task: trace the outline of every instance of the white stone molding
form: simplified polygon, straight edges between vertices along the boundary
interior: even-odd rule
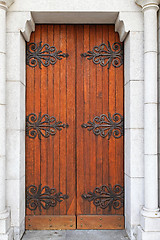
[[[25,86],[26,70],[25,61],[26,57],[25,55],[26,45],[25,41],[29,41],[31,32],[35,30],[35,25],[34,21],[30,12],[8,12],[7,15],[7,71],[7,79],[6,86],[7,84],[6,113],[6,128],[7,132],[6,141],[7,150],[6,154],[7,162],[7,172],[6,176],[7,194],[7,204],[11,209],[11,224],[14,230],[14,240],[18,240],[22,237],[25,230]]]
[[[5,211],[5,164],[5,153],[6,155],[5,148],[5,140],[6,142],[5,135],[5,93],[6,71],[6,9],[7,9],[5,1],[1,1],[0,4],[0,21],[1,25],[0,30],[0,90],[1,94],[0,101],[0,110],[1,114],[0,121],[0,133],[1,137],[0,150],[0,214]]]
[[[6,142],[7,150],[6,154],[7,160],[7,172],[6,176],[7,194],[7,206],[10,206],[11,210],[11,224],[14,230],[14,240],[18,240],[21,239],[25,230],[25,86],[26,70],[25,61],[26,57],[25,55],[26,45],[25,41],[29,41],[31,32],[35,30],[35,25],[34,21],[30,12],[8,12],[7,15],[7,83],[7,91],[6,108],[7,106],[6,115],[6,127],[7,133]]]
[[[29,41],[31,32],[34,31],[35,31],[35,23],[32,16],[31,12],[8,12],[7,17],[7,33],[19,33],[21,32],[23,36],[26,41]]]
[[[25,53],[26,45],[24,40],[29,41],[31,32],[35,30],[34,21],[44,24],[49,23],[53,24],[58,22],[61,17],[64,13],[62,12],[46,11],[45,14],[37,10],[32,13],[28,11],[12,11],[10,10],[7,15],[7,116],[7,180],[7,203],[11,208],[12,217],[11,222],[14,229],[14,240],[20,240],[24,230],[25,208],[24,201],[25,203],[25,130],[25,80],[26,76],[25,67]],[[113,20],[112,24],[116,23],[116,30],[120,35],[121,41],[124,41],[124,47],[125,59],[124,57],[125,81],[124,85],[125,91],[125,179],[125,211],[126,229],[132,240],[134,236],[138,224],[140,224],[139,215],[140,208],[143,204],[143,13],[139,11],[120,11],[112,14]],[[70,10],[65,12],[66,19],[68,15],[70,24],[75,24],[77,16],[75,12]],[[106,12],[102,8],[103,12],[102,24],[109,24],[112,22],[107,22],[111,15],[110,11]],[[89,17],[95,25],[100,13],[96,16],[94,11],[90,11]],[[88,22],[88,14],[79,11],[84,24]],[[35,1],[30,1],[30,4],[35,4]],[[31,5],[29,9],[33,9]],[[105,12],[106,17],[103,16]]]
[[[156,4],[154,5],[159,5],[160,4],[160,0],[135,0],[135,1],[137,4],[138,5],[142,7],[143,9],[144,6],[151,5]]]
[[[0,134],[1,138],[0,147],[0,238],[1,240],[6,239],[12,239],[13,235],[13,231],[10,227],[10,213],[6,207],[6,93],[6,41],[6,14],[7,8],[6,1],[0,1],[0,21],[1,25],[0,30],[0,114]]]
[[[28,16],[28,18],[27,18],[23,28],[22,27],[21,32],[24,38],[27,42],[29,42],[31,33],[34,31],[35,31],[35,23],[31,14],[31,12]]]
[[[136,240],[135,236],[137,231],[137,227],[140,223],[139,213],[142,205],[143,205],[143,184],[144,180],[143,165],[143,138],[144,130],[143,113],[144,109],[143,98],[143,88],[144,84],[143,77],[143,31],[136,31],[136,28],[135,31],[129,31],[125,39],[124,44],[124,97],[125,117],[124,115],[125,123],[125,141],[124,145],[125,157],[125,218],[125,228],[131,240]]]
[[[126,29],[124,23],[124,21],[120,18],[120,14],[119,14],[116,21],[115,26],[115,31],[118,32],[120,37],[120,41],[123,42],[127,35],[129,31],[129,29]]]
[[[118,15],[118,16],[115,23],[115,31],[119,33],[120,39],[120,41],[124,41],[129,31],[135,32],[138,31],[143,31],[143,14],[140,12],[132,12],[128,13],[124,12],[120,12]],[[138,21],[133,21],[136,19]]]

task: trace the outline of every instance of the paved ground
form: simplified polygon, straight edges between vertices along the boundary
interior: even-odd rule
[[[60,231],[55,230],[53,231],[27,231],[22,239],[25,240],[129,240],[125,232],[126,231],[118,230],[74,230],[58,230]]]

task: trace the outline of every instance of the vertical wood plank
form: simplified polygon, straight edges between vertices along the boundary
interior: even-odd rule
[[[124,186],[124,146],[124,140],[122,136],[121,138],[117,139],[116,144],[116,164],[115,168],[116,170],[115,181],[122,186]],[[123,64],[121,67],[117,68],[116,69],[116,88],[115,92],[116,104],[116,112],[120,113],[123,117],[124,113],[124,103],[123,105],[124,90],[123,85],[124,87],[123,79],[124,81],[124,69]],[[117,210],[116,213],[117,214],[124,214],[123,209],[122,207],[121,209]],[[117,33],[115,33],[115,42],[120,42],[119,39],[119,37]]]
[[[75,30],[74,25],[68,25],[67,28],[67,52],[69,55],[69,57],[67,61],[67,121],[69,125],[69,127],[67,131],[67,191],[69,194],[69,198],[67,201],[67,214],[71,214],[75,213],[76,194],[75,189],[75,72],[75,54],[76,56],[75,47]]]
[[[111,137],[109,141],[109,185],[110,183],[113,187],[116,183],[115,178],[116,172],[115,165],[116,157],[115,153],[116,143],[116,139],[113,137]],[[116,110],[115,105],[115,68],[111,65],[110,69],[109,70],[109,112],[111,113],[112,117]],[[114,25],[110,25],[109,28],[109,41],[111,45],[112,46],[115,41],[115,34],[113,34],[114,32]],[[113,207],[110,213],[113,214],[115,213],[115,209],[114,211]]]
[[[109,71],[107,67],[104,67],[103,70],[103,87],[102,91],[103,99],[103,113],[107,115],[108,115],[109,109]],[[109,182],[108,180],[109,176],[109,167],[108,169],[109,161],[109,142],[107,138],[105,138],[102,143],[103,155],[103,184],[108,186]],[[108,25],[104,25],[102,26],[103,32],[103,44],[104,42],[107,46],[108,45],[109,35],[109,29]],[[103,212],[103,214],[107,214],[108,213],[108,209],[104,209]]]
[[[47,175],[48,167],[48,139],[44,138],[41,138],[41,182],[42,186],[48,185],[48,173]],[[42,66],[41,73],[41,111],[42,115],[48,113],[48,68]],[[41,36],[42,44],[45,44],[47,41],[48,43],[48,26],[46,25],[42,25],[41,28]],[[42,209],[42,210],[41,214],[44,215],[46,214],[46,210]]]
[[[26,188],[35,183],[35,182],[34,173],[35,175],[34,166],[34,145],[35,147],[34,141],[26,136],[26,176]],[[27,79],[26,84],[26,116],[27,116],[32,113],[34,113],[34,98],[34,85],[35,73],[35,69],[28,66],[26,68]],[[35,40],[35,36],[34,32],[31,36],[30,42],[34,42]],[[34,214],[34,212],[29,210],[30,209],[26,209],[26,214],[30,214],[30,215]]]
[[[32,140],[35,146],[34,157],[34,180],[35,178],[34,184],[37,186],[39,186],[41,182],[41,153],[39,150],[41,146],[41,144],[38,138]],[[41,110],[41,73],[38,68],[37,68],[34,69],[35,73],[35,77],[34,82],[35,80],[34,86],[34,90],[35,94],[34,98],[34,102],[30,103],[35,106],[34,109],[34,113],[38,116]],[[41,26],[39,25],[37,26],[36,27],[36,32],[34,41],[38,44],[39,43],[39,39],[41,39]],[[38,208],[35,212],[35,214],[38,214],[39,212]],[[31,183],[32,185],[32,182]]]
[[[98,116],[99,117],[102,113],[103,115],[103,105],[102,90],[103,86],[102,83],[103,69],[101,65],[99,63],[97,66],[97,86],[96,95],[97,107],[96,116]],[[105,140],[98,136],[96,140],[96,146],[97,152],[96,150],[97,164],[97,187],[100,187],[102,184],[103,173],[102,172],[103,167],[102,150],[102,142]],[[96,42],[98,47],[102,42],[103,36],[102,28],[102,25],[96,25]],[[101,208],[97,208],[97,214],[102,214],[102,210]]]
[[[60,190],[63,194],[67,194],[66,183],[67,178],[66,173],[67,164],[66,161],[66,132],[69,130],[65,129],[64,130],[60,132]],[[62,121],[62,123],[66,123],[67,122],[66,115],[66,73],[66,59],[67,58],[63,59],[63,63],[61,60],[60,67],[60,110],[59,108],[60,114],[60,121]],[[66,53],[66,40],[67,42],[66,35],[66,29],[67,29],[66,25],[61,25],[60,38],[60,50],[65,53]],[[62,215],[66,214],[66,207],[67,201],[65,201],[60,207],[60,215]]]
[[[90,173],[91,171],[90,178],[90,191],[96,188],[97,186],[97,179],[96,172],[97,166],[96,147],[96,138],[97,138],[91,131],[90,136],[89,146],[90,152],[90,158],[89,156],[90,162]],[[90,120],[93,121],[93,120],[96,115],[96,89],[97,79],[96,81],[97,75],[97,66],[91,61],[89,61],[90,71],[90,113]],[[96,39],[96,26],[94,25],[90,25],[90,49],[93,49],[93,45],[94,46],[97,44]],[[92,204],[90,204],[90,214],[96,214],[96,207]]]
[[[106,66],[105,68],[104,66],[103,71],[103,90],[102,88],[103,94],[102,92],[103,100],[103,113],[107,115],[108,115],[109,107],[109,103],[108,99],[109,95],[109,71]],[[108,166],[109,160],[108,162],[109,143],[107,139],[106,138],[103,142],[103,184],[108,185],[108,181],[109,171]],[[109,32],[108,25],[104,25],[102,26],[103,30],[103,43],[108,44],[107,42],[109,39]]]
[[[55,65],[54,66],[54,115],[58,122],[60,119],[60,110],[59,112],[60,106],[60,61],[57,61]],[[60,168],[59,170],[60,164],[60,154],[59,156],[60,150],[59,140],[60,138],[60,133],[58,130],[56,134],[54,137],[54,186],[59,193],[60,189]],[[54,46],[56,46],[57,50],[60,50],[60,43],[59,39],[60,37],[60,25],[54,25]],[[59,215],[60,213],[60,203],[58,203],[56,207],[55,209],[54,207],[54,213],[55,215]]]
[[[89,87],[90,76],[89,67],[89,61],[84,61],[84,68],[83,87],[83,97],[84,107],[83,109],[84,123],[88,122],[90,118],[90,101],[89,96],[90,98]],[[90,175],[90,168],[88,167],[89,163],[89,146],[90,142],[89,141],[89,137],[90,133],[88,131],[84,131],[83,147],[84,151],[83,157],[84,165],[84,171],[83,169],[84,175],[84,184],[85,182],[84,188],[84,192],[88,192],[90,189],[90,179],[89,181]],[[89,40],[90,42],[89,33],[89,25],[84,25],[84,52],[87,52],[89,49]],[[84,213],[86,213],[90,212],[90,204],[88,201],[84,201]]]
[[[76,88],[76,115],[77,115],[76,119],[77,125],[76,124],[77,131],[76,138],[77,158],[77,214],[83,214],[84,204],[84,202],[81,196],[84,192],[84,183],[85,185],[84,176],[84,163],[83,154],[84,150],[83,139],[83,131],[81,127],[81,125],[84,121],[83,112],[84,107],[83,96],[83,88],[84,68],[84,61],[85,61],[81,56],[81,55],[84,51],[84,27],[83,25],[79,25],[76,32],[77,36],[76,38],[77,42],[77,61]]]
[[[55,137],[49,137],[48,140],[48,169],[47,173],[48,177],[47,182],[48,180],[48,186],[52,188],[54,187],[54,150],[53,152],[54,146],[54,141]],[[48,112],[49,116],[54,116],[54,66],[50,65],[48,68]],[[53,25],[48,25],[48,44],[51,46],[53,46]],[[52,208],[50,208],[46,213],[52,215],[54,213],[54,209]]]

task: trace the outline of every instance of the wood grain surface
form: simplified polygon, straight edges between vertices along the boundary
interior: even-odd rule
[[[32,113],[39,115],[39,113],[56,117],[57,121],[70,124],[68,128],[64,128],[53,136],[32,139],[26,136],[26,190],[29,185],[43,186],[48,186],[63,194],[67,194],[69,198],[57,203],[56,207],[51,207],[47,210],[42,208],[40,213],[39,208],[33,211],[26,207],[26,223],[29,216],[38,216],[34,221],[33,228],[27,224],[27,229],[50,229],[47,225],[48,224],[48,216],[60,216],[57,221],[61,221],[55,226],[66,226],[66,229],[70,229],[69,224],[76,228],[76,217],[71,219],[72,224],[66,222],[65,215],[70,216],[78,216],[78,228],[83,229],[91,228],[97,229],[99,225],[94,225],[97,220],[96,216],[105,216],[103,223],[103,229],[115,228],[119,222],[118,217],[120,217],[122,221],[121,227],[116,227],[119,229],[124,227],[123,207],[118,210],[106,208],[96,207],[92,202],[82,198],[82,194],[86,194],[93,191],[96,187],[111,184],[112,188],[116,183],[124,187],[124,143],[123,136],[117,140],[112,136],[109,140],[100,136],[96,136],[93,132],[81,127],[82,124],[93,120],[95,116],[111,113],[111,115],[117,112],[123,116],[123,82],[124,78],[123,71],[123,65],[117,69],[111,65],[109,69],[98,64],[94,64],[93,61],[81,56],[81,54],[93,49],[94,46],[109,42],[112,46],[114,42],[120,42],[118,34],[114,30],[114,25],[36,25],[36,31],[32,33],[30,43],[32,42],[53,45],[64,53],[68,53],[69,57],[65,57],[57,61],[55,65],[50,65],[47,67],[42,66],[41,69],[37,66],[34,68],[27,65],[26,102],[26,116]],[[80,227],[81,224],[80,215],[86,215],[84,220],[91,223],[83,223],[83,228]],[[41,222],[38,228],[35,224]]]

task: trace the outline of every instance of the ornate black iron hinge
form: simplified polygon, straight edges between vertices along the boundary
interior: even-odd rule
[[[46,43],[42,45],[42,42],[41,42],[37,44],[34,42],[33,42],[27,45],[27,61],[26,59],[27,65],[29,65],[31,67],[35,67],[38,65],[41,70],[41,65],[45,66],[43,67],[48,67],[50,64],[53,65],[58,61],[56,60],[61,60],[61,59],[69,56],[68,53],[62,53],[62,51],[57,51],[56,47],[54,46],[48,46],[50,45]]]
[[[98,46],[93,47],[93,50],[86,53],[82,53],[81,56],[83,57],[87,57],[88,60],[93,60],[93,63],[96,64],[100,64],[102,67],[107,66],[108,70],[110,68],[111,64],[116,68],[120,67],[123,63],[123,46],[121,43],[117,42],[114,43],[111,48],[110,42],[108,40],[108,46],[104,43],[103,43]]]
[[[117,113],[115,113],[111,118],[111,114],[109,113],[108,112],[108,116],[104,114],[103,114],[99,117],[100,116],[96,116],[93,120],[93,122],[89,121],[86,123],[84,123],[80,126],[83,128],[87,128],[89,132],[90,131],[94,131],[92,132],[97,136],[99,135],[104,138],[108,136],[108,140],[110,139],[111,135],[115,138],[121,138],[119,137],[123,136],[123,117],[121,114]]]
[[[88,192],[87,194],[83,194],[82,197],[84,200],[88,200],[89,202],[93,201],[93,204],[97,207],[99,207],[103,209],[109,208],[109,212],[112,208],[112,207],[117,210],[123,207],[124,203],[124,188],[120,185],[118,184],[112,187],[110,183],[108,186],[104,185],[100,186],[102,187],[97,187],[92,191],[94,192]]]
[[[32,211],[36,210],[38,208],[41,213],[42,209],[48,210],[50,207],[54,207],[56,206],[58,202],[62,202],[64,200],[68,199],[69,197],[68,195],[64,195],[60,192],[57,193],[56,189],[54,188],[50,188],[47,186],[42,187],[42,185],[41,183],[38,187],[34,185],[30,185],[26,190],[26,207],[30,209]]]
[[[40,111],[38,118],[37,115],[34,113],[29,114],[26,118],[26,135],[30,138],[34,139],[38,134],[38,138],[41,139],[41,136],[47,138],[51,135],[52,136],[56,134],[57,130],[61,132],[62,128],[68,128],[69,126],[67,123],[65,124],[60,121],[57,121],[55,117],[53,116],[50,117],[48,114],[45,114],[41,116],[41,112]]]

